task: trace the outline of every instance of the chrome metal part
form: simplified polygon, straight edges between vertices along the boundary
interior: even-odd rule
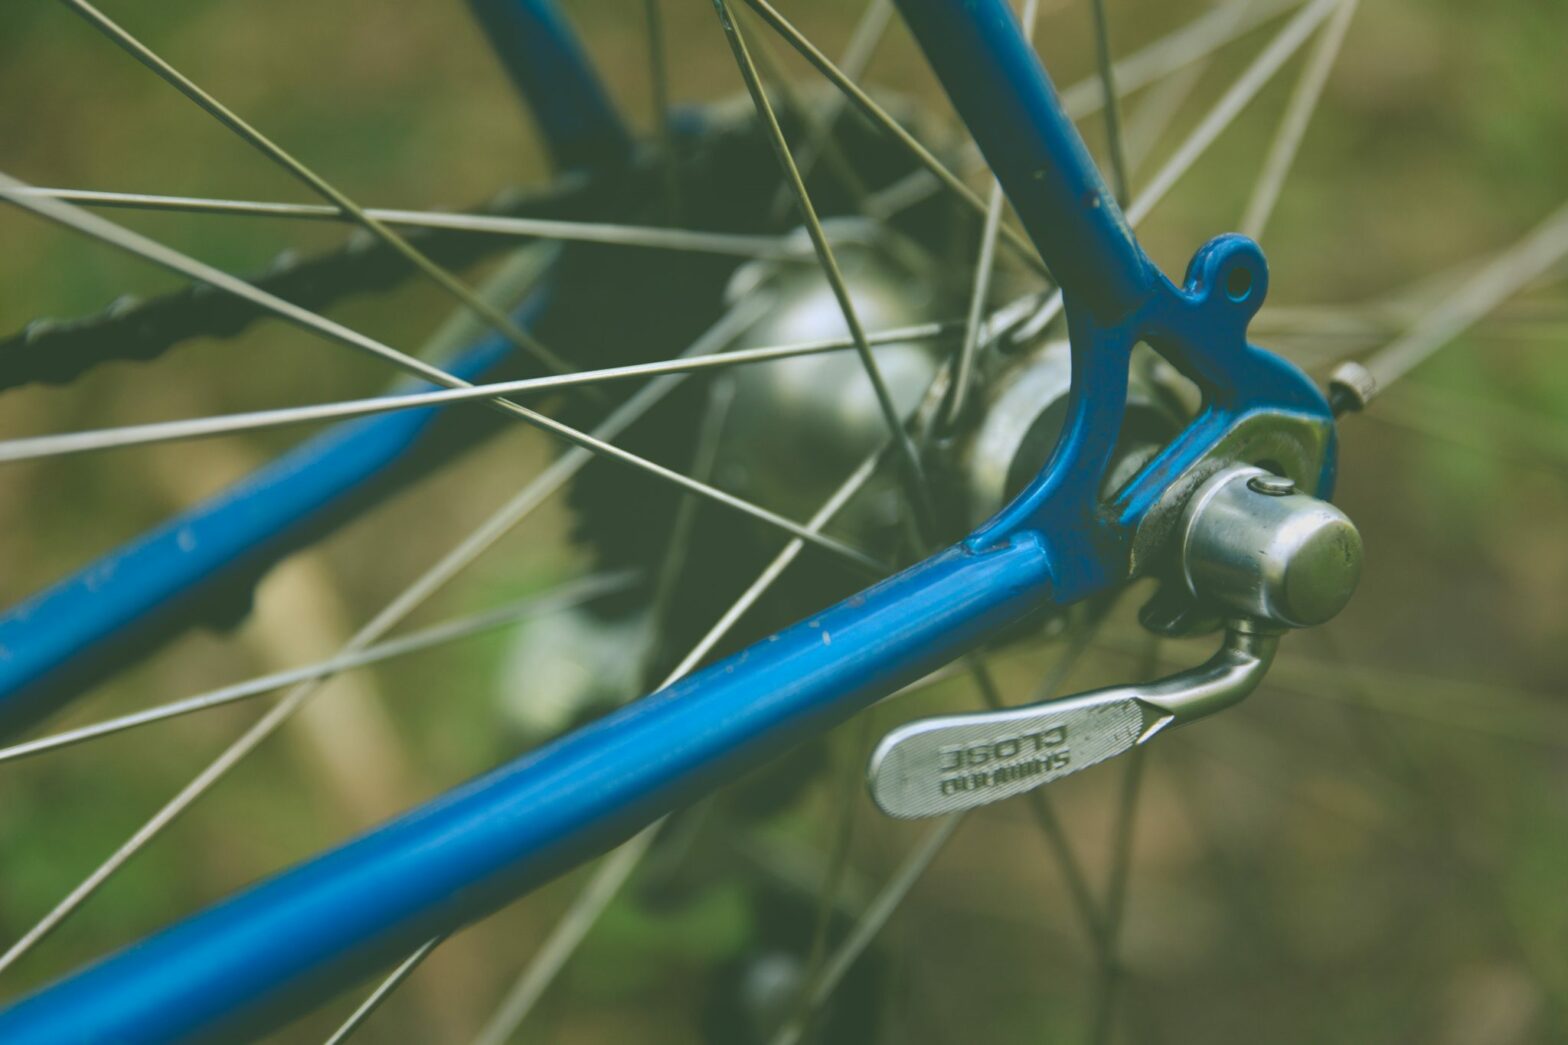
[[[1252,692],[1267,672],[1283,629],[1322,623],[1344,608],[1359,579],[1362,545],[1355,527],[1340,510],[1302,490],[1317,488],[1329,434],[1319,426],[1263,413],[1243,423],[1225,444],[1244,459],[1269,460],[1279,471],[1229,462],[1217,452],[1183,476],[1185,496],[1159,543],[1175,556],[1194,611],[1221,613],[1228,618],[1222,648],[1202,666],[1149,683],[1114,687],[1025,707],[931,718],[907,724],[890,732],[873,753],[868,772],[872,797],[883,811],[899,819],[944,815],[1011,797],[1133,749],[1171,726],[1200,718],[1235,704]],[[1038,382],[1046,371],[1025,374]]]
[[[1360,362],[1346,361],[1335,368],[1329,379],[1330,400],[1337,413],[1361,411],[1378,392],[1378,383],[1374,374]]]
[[[1253,476],[1247,480],[1248,489],[1255,493],[1271,496],[1286,496],[1295,492],[1295,482],[1288,477],[1276,475],[1269,473],[1264,473]]]
[[[1193,496],[1184,512],[1179,541],[1182,575],[1195,599],[1288,628],[1319,625],[1336,615],[1351,598],[1360,575],[1362,544],[1358,531],[1345,514],[1331,504],[1296,491],[1289,480],[1252,466],[1232,466],[1212,476]]]
[[[873,752],[868,772],[871,796],[886,814],[903,819],[939,816],[1010,798],[1133,749],[1170,727],[1200,718],[1237,703],[1251,693],[1265,675],[1278,645],[1279,630],[1239,619],[1228,626],[1223,645],[1209,660],[1195,668],[1148,683],[1107,688],[1064,699],[997,711],[930,718],[906,724],[889,733]]]
[[[733,383],[735,397],[726,422],[714,475],[719,486],[800,513],[812,511],[840,478],[887,440],[887,424],[861,360],[849,352],[828,357],[787,359],[735,370],[724,379]],[[867,330],[875,332],[927,321],[954,310],[939,293],[937,274],[919,250],[853,219],[825,221],[854,309]],[[778,338],[844,336],[845,317],[828,283],[815,267],[761,260],[743,267],[733,279],[728,293],[733,302],[766,285],[775,303],[735,347],[770,345]],[[938,368],[939,352],[933,343],[914,340],[876,345],[872,350],[897,412],[906,417],[921,401]],[[800,248],[810,257],[810,243],[797,234]]]
[[[1067,340],[1047,340],[1020,358],[1004,360],[991,376],[978,409],[976,426],[955,444],[952,464],[963,490],[967,527],[975,527],[998,512],[1042,469],[1055,447],[1066,413],[1071,381],[1071,357]],[[1146,463],[1153,450],[1174,435],[1196,409],[1196,389],[1146,346],[1135,351],[1129,373],[1127,408],[1121,452],[1107,477],[1105,493],[1109,495]]]
[[[1198,489],[1220,471],[1240,464],[1266,466],[1263,470],[1291,479],[1299,492],[1306,495],[1319,494],[1333,433],[1333,423],[1319,418],[1277,410],[1265,410],[1246,416],[1202,459],[1194,463],[1169,483],[1157,503],[1146,512],[1136,531],[1131,552],[1129,576],[1137,576],[1154,571],[1174,547],[1185,510]]]

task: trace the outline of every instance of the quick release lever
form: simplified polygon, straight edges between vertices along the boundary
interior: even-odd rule
[[[1130,750],[1171,726],[1198,719],[1241,701],[1255,689],[1268,670],[1283,630],[1324,622],[1341,610],[1354,591],[1360,570],[1362,546],[1356,529],[1338,508],[1295,491],[1290,481],[1259,468],[1234,465],[1217,473],[1194,492],[1184,514],[1178,540],[1182,573],[1195,596],[1229,615],[1221,648],[1202,665],[1149,683],[1113,687],[1023,707],[918,720],[893,729],[874,750],[868,772],[872,798],[883,811],[899,819],[938,816],[1008,798]]]

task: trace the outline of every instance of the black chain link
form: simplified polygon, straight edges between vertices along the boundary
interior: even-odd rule
[[[37,319],[0,341],[0,391],[33,383],[66,384],[100,363],[112,361],[150,361],[186,339],[233,337],[268,312],[257,305],[204,284],[195,283],[169,293],[147,298],[123,296],[95,314],[71,319]],[[296,305],[319,311],[353,295],[386,292],[417,271],[405,258],[363,229],[356,229],[341,247],[305,257],[291,250],[277,255],[265,270],[247,278],[250,283]],[[613,178],[567,177],[541,192],[506,191],[468,213],[496,216],[571,220],[602,212],[605,198],[626,189],[627,171]],[[453,229],[409,229],[404,237],[441,266],[460,269],[521,244],[520,237]]]

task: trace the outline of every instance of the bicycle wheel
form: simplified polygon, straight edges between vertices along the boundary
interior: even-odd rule
[[[1063,329],[1037,261],[887,3],[852,12],[741,7],[733,50],[709,7],[571,11],[614,96],[643,126],[623,138],[612,103],[581,83],[568,113],[534,110],[560,178],[516,129],[505,82],[572,75],[570,46],[507,51],[510,4],[475,4],[505,60],[495,67],[462,11],[267,10],[266,18],[173,9],[116,23],[76,2],[13,14],[11,77],[55,106],[21,127],[12,172],[37,185],[147,187],[180,199],[8,191],[11,202],[85,207],[228,269],[255,271],[280,249],[317,250],[249,281],[313,312],[258,324],[268,304],[153,279],[145,265],[15,216],[8,316],[75,315],[130,287],[147,300],[11,339],[4,384],[70,383],[10,392],[10,470],[15,590],[30,591],[126,536],[238,479],[246,496],[207,501],[157,539],[204,554],[206,509],[241,503],[276,527],[167,621],[124,633],[30,694],[8,724],[36,735],[11,742],[6,975],[17,995],[865,586],[867,560],[904,563],[964,534],[1013,497],[1050,455],[1068,395]],[[1270,247],[1274,289],[1252,332],[1320,376],[1355,358],[1393,387],[1344,430],[1342,502],[1366,533],[1373,573],[1345,618],[1287,645],[1258,698],[1160,746],[987,811],[922,830],[879,820],[859,782],[875,729],[997,695],[1008,703],[1197,662],[1213,639],[1148,636],[1135,619],[1146,590],[1023,622],[985,647],[980,671],[958,666],[685,810],[599,864],[457,935],[439,935],[280,1034],[318,1040],[347,1027],[371,1039],[956,1040],[977,1025],[1009,1038],[1320,1040],[1326,1036],[1530,1040],[1559,1034],[1553,764],[1562,442],[1554,360],[1566,224],[1556,206],[1560,159],[1538,147],[1564,115],[1554,92],[1512,89],[1550,59],[1528,12],[1413,14],[1322,3],[1031,11],[1052,71],[1151,253],[1173,271],[1210,232],[1236,225]],[[429,379],[418,359],[531,396],[532,425],[474,406],[410,411],[386,401],[235,417],[276,404],[363,396],[394,364]],[[1138,357],[1118,454],[1124,480],[1192,417],[1193,388],[1152,355]],[[488,235],[421,226],[428,214],[360,212],[345,199],[476,199],[515,178],[544,186],[476,209]],[[902,140],[798,62],[787,19],[799,21],[906,131]],[[1483,106],[1432,93],[1460,39]],[[772,112],[822,228],[814,243],[775,155]],[[296,440],[295,426],[364,414],[251,479],[238,477]],[[457,305],[461,313],[411,358],[386,352]],[[844,303],[816,264],[826,245],[865,339],[846,337]],[[105,34],[179,82],[207,113],[104,43]],[[309,203],[268,207],[294,186],[265,172],[292,161]],[[92,703],[38,729],[58,694],[92,691]],[[443,583],[508,530],[482,575]],[[86,71],[91,100],[55,87],[58,68]],[[134,368],[118,365],[200,337],[225,337]],[[632,369],[686,352],[691,377]],[[284,480],[302,474],[318,484],[285,507]],[[931,173],[929,162],[960,172],[967,196]],[[127,426],[203,413],[202,425]],[[593,368],[577,385],[544,375]]]

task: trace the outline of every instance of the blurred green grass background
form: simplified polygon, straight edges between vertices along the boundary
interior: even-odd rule
[[[1126,927],[1126,1042],[1536,1042],[1568,1036],[1568,790],[1565,785],[1568,541],[1568,298],[1549,280],[1421,368],[1379,411],[1345,424],[1341,502],[1364,529],[1369,559],[1361,596],[1325,633],[1294,638],[1270,686],[1241,709],[1155,750],[1140,818]],[[1270,306],[1360,306],[1501,249],[1561,202],[1568,186],[1568,92],[1561,78],[1568,7],[1534,0],[1366,0],[1265,239],[1273,270]],[[105,8],[191,76],[363,202],[410,207],[468,204],[504,184],[539,184],[549,176],[525,118],[460,3],[175,1]],[[8,976],[7,994],[22,991],[467,776],[511,752],[494,726],[498,637],[337,683],[300,727],[264,748]],[[904,961],[888,1003],[887,1041],[1078,1040],[1092,971],[1062,884],[1022,809],[1001,806],[974,817],[887,932]],[[303,190],[56,4],[11,4],[0,17],[0,137],[6,172],[37,184],[300,201]],[[542,441],[519,433],[500,439],[266,582],[254,618],[233,635],[194,634],[114,683],[64,721],[85,721],[323,655],[548,458]],[[256,713],[240,707],[1,769],[0,940],[15,938]],[[300,437],[287,431],[0,469],[0,595],[11,602],[237,477]],[[378,365],[273,323],[241,338],[183,347],[153,366],[105,366],[71,387],[7,393],[0,437],[374,394],[388,377]],[[690,1041],[705,967],[748,940],[745,908],[722,889],[677,918],[619,905],[550,997],[529,1041]],[[567,880],[452,942],[372,1026],[366,1040],[465,1040],[573,891]],[[155,293],[177,283],[147,266],[8,210],[0,218],[0,328],[96,310],[121,293]],[[1236,223],[1298,60],[1198,165],[1142,232],[1157,261],[1177,273],[1196,244]],[[120,213],[116,219],[217,265],[251,272],[281,250],[335,244],[343,232],[311,223]],[[529,523],[419,617],[429,621],[546,585],[572,568],[559,552],[564,516],[556,508]],[[650,127],[640,2],[566,3],[631,121]],[[665,1],[676,100],[728,98],[740,85],[707,3]],[[354,301],[333,316],[398,346],[414,347],[449,311],[440,293],[413,285],[390,300]],[[1085,0],[1045,0],[1036,42],[1059,85],[1093,73],[1090,10]],[[1118,773],[1104,769],[1064,783],[1056,799],[1090,867],[1103,872]],[[1146,177],[1268,36],[1251,32],[1212,63],[1140,175]],[[1110,0],[1116,50],[1135,49],[1204,11],[1202,3]],[[905,33],[895,23],[867,77],[946,108]],[[854,874],[871,888],[916,836],[862,810]],[[1076,687],[1125,680],[1137,660],[1125,614],[1069,680]],[[842,50],[859,5],[797,0],[780,6],[832,54]],[[781,844],[826,850],[830,790],[769,830]],[[898,707],[885,722],[968,699],[949,690]],[[1045,661],[1012,666],[1007,682],[1026,693]],[[1341,347],[1322,338],[1292,344],[1326,361]],[[1187,664],[1202,650],[1172,644],[1165,656]],[[319,1037],[334,1013],[290,1035]]]

